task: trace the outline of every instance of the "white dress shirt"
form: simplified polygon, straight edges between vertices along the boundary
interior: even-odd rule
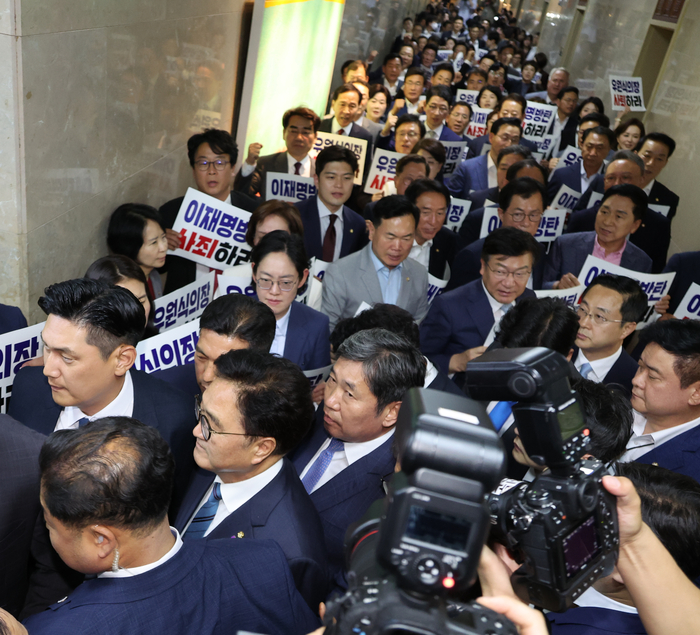
[[[441,124],[436,128],[434,130],[429,127],[426,120],[425,127],[426,131],[425,138],[431,138],[435,140],[439,140],[442,133],[444,127],[444,123]]]
[[[617,351],[610,356],[593,361],[588,360],[583,352],[580,348],[573,366],[580,372],[582,366],[586,363],[591,364],[591,370],[586,379],[600,383],[604,380],[607,375],[622,353],[622,346]]]
[[[414,237],[414,242],[408,257],[415,260],[428,269],[430,257],[430,251],[433,243],[433,239],[426,241],[421,245],[418,244]]]
[[[600,169],[595,173],[589,177],[587,174],[582,161],[578,164],[580,165],[581,193],[586,192],[591,182],[597,175],[602,173],[605,167],[605,162],[602,164]]]
[[[616,601],[607,597],[590,586],[574,603],[579,607],[602,608],[630,614],[638,614],[637,609],[633,607]]]
[[[482,281],[482,285],[494,317],[494,323],[483,345],[488,346],[494,341],[497,327],[501,319],[507,310],[512,307],[512,304],[508,304],[504,305],[500,303],[494,298],[489,293]]]
[[[426,388],[435,380],[438,375],[438,371],[434,364],[426,357],[423,358],[426,363],[426,371],[424,385],[423,387]]]
[[[283,317],[276,321],[276,326],[274,339],[269,351],[270,353],[279,357],[283,357],[286,343],[286,338],[289,322],[291,311],[291,305],[287,312]]]
[[[124,376],[124,382],[120,391],[116,398],[101,410],[97,413],[88,417],[89,421],[93,421],[100,418],[122,416],[133,417],[134,398],[133,383],[129,370]],[[61,412],[54,430],[74,429],[78,428],[78,421],[87,416],[76,406],[65,406]]]
[[[337,261],[340,257],[340,253],[343,239],[343,209],[342,208],[335,214],[336,220],[334,225],[336,233],[335,248],[333,258],[333,262]],[[320,197],[316,197],[320,221],[321,235],[321,242],[323,243],[324,238],[330,225],[330,217],[332,213],[321,200]]]
[[[677,426],[658,431],[645,434],[646,418],[635,410],[633,410],[633,433],[627,445],[627,452],[621,457],[620,461],[625,462],[632,462],[664,443],[678,436],[700,424],[700,417]]]
[[[487,163],[488,185],[489,188],[497,187],[497,167],[489,152],[487,155]]]
[[[311,177],[311,160],[310,155],[307,154],[301,161],[300,176]],[[242,177],[248,177],[253,173],[257,166],[257,161],[252,165],[244,161],[240,170]],[[287,174],[295,174],[295,165],[297,160],[288,153],[286,153],[287,159]]]
[[[651,179],[653,180],[642,190],[648,195],[646,196],[650,196],[651,189],[652,189],[655,182],[655,179]]]
[[[340,124],[334,116],[332,123],[332,128],[331,132],[334,134],[340,134],[340,129],[344,130],[343,131],[342,135],[349,136],[352,128],[353,122],[350,123],[346,126],[341,128]]]
[[[169,529],[175,538],[175,543],[167,553],[154,563],[131,568],[120,568],[116,571],[107,571],[97,575],[100,578],[127,578],[142,574],[152,570],[162,565],[176,555],[183,546],[183,542],[179,533],[172,525]]]

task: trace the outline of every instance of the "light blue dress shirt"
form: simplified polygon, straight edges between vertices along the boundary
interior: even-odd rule
[[[391,304],[397,304],[398,299],[401,286],[401,275],[403,262],[391,270],[379,260],[373,251],[370,245],[370,253],[373,264],[377,273],[384,303]]]

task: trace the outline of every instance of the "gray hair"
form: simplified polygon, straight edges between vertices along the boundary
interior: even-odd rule
[[[567,77],[570,77],[570,72],[564,67],[555,67],[550,73],[550,77],[556,72],[563,72],[567,74]]]
[[[640,169],[643,176],[645,170],[645,166],[643,161],[639,155],[632,151],[628,150],[620,150],[615,152],[611,158],[608,166],[614,161],[622,160],[634,162]]]

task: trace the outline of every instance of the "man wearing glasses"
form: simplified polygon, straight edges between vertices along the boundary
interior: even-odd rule
[[[460,136],[453,132],[450,128],[445,125],[445,120],[450,111],[450,104],[452,100],[452,95],[450,89],[445,86],[438,85],[431,88],[427,95],[426,106],[426,119],[425,124],[426,130],[425,137],[440,141],[451,141],[458,142],[462,140]]]
[[[320,518],[293,465],[285,456],[300,443],[312,425],[314,412],[309,381],[297,366],[288,360],[254,350],[233,350],[219,357],[215,363],[215,377],[201,397],[195,403],[196,426],[193,431],[196,441],[193,457],[198,466],[175,522],[185,541],[196,540],[232,539],[237,540],[272,539],[280,545],[287,559],[297,588],[315,613],[328,592],[328,567]]]
[[[258,203],[247,195],[232,190],[235,165],[238,157],[237,145],[230,134],[223,130],[208,129],[189,138],[187,145],[189,162],[192,167],[195,184],[198,190],[221,201],[227,202],[241,209],[251,212],[256,208]],[[168,273],[164,293],[167,294],[195,281],[197,277],[209,274],[210,268],[178,256],[168,255],[163,270]],[[169,249],[174,250],[179,246],[180,236],[172,229],[184,197],[178,197],[164,204],[159,210],[167,236]]]

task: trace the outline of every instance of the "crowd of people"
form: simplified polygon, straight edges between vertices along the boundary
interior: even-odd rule
[[[546,616],[552,633],[691,633],[699,594],[691,581],[700,577],[700,323],[674,316],[691,283],[700,283],[700,251],[667,255],[679,197],[658,180],[676,148],[675,140],[622,111],[612,125],[599,96],[583,98],[566,68],[550,69],[536,42],[498,2],[464,0],[457,6],[436,1],[404,21],[390,53],[374,64],[366,58],[346,60],[327,115],[290,103],[281,121],[285,150],[265,155],[261,144],[252,142],[238,171],[238,149],[230,132],[209,128],[190,137],[186,148],[196,190],[251,214],[244,236],[250,255],[220,274],[247,278],[255,294],[219,295],[202,311],[193,362],[147,374],[135,369],[138,343],[158,334],[153,302],[209,274],[213,269],[173,253],[182,243],[175,229],[183,195],[157,209],[140,203],[123,203],[111,214],[105,245],[109,251],[80,278],[51,284],[38,301],[47,318],[42,331],[43,356],[24,365],[16,375],[7,415],[0,415],[0,467],[5,483],[0,515],[2,567],[0,633],[249,632],[306,634],[321,626],[322,603],[348,587],[344,534],[385,492],[398,463],[394,432],[404,395],[416,387],[469,397],[464,374],[471,362],[493,348],[547,347],[568,358],[571,383],[579,395],[591,455],[611,465],[622,478],[605,477],[605,487],[619,499],[621,550],[617,568],[578,598],[574,610]],[[517,568],[504,546],[485,547],[479,572],[484,605],[510,617],[528,634],[548,632],[541,616],[516,600],[503,567]],[[508,478],[532,480],[548,468],[527,455],[508,401],[485,404],[506,451]],[[564,185],[579,196],[562,235],[551,243],[537,242],[539,224]],[[354,181],[361,166],[366,180],[375,148],[398,153],[394,178],[372,196]],[[312,178],[316,193],[297,203],[267,198],[267,180],[280,173]],[[528,104],[556,105],[547,151],[522,135]],[[573,306],[556,293],[581,287],[580,273],[588,255],[627,270],[631,276],[602,273],[589,282]],[[634,274],[675,272],[675,280],[646,325],[650,301]],[[366,141],[364,165],[342,144],[313,151],[319,131]],[[473,106],[456,98],[459,90],[478,91],[473,104],[490,111],[485,135],[467,136]],[[11,332],[27,325],[18,308],[0,305],[0,332]],[[459,229],[445,226],[453,198],[472,204]],[[447,174],[444,142],[466,142],[465,157]],[[312,387],[304,372],[330,368],[326,381]],[[489,209],[496,208],[499,224],[485,235],[482,228]],[[580,158],[565,166],[570,148]]]

